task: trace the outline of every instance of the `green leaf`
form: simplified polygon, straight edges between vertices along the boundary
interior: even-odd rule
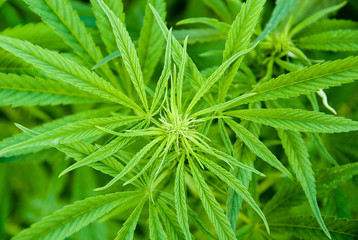
[[[141,69],[138,56],[136,50],[128,32],[122,22],[113,12],[102,0],[97,0],[103,10],[106,14],[111,24],[116,39],[117,45],[121,53],[124,64],[134,86],[145,109],[148,113],[148,104],[146,96],[145,86]]]
[[[101,97],[118,103],[137,110],[142,111],[138,105],[116,88],[93,72],[71,60],[66,59],[59,54],[55,52],[43,49],[28,42],[2,36],[0,36],[0,46],[10,52],[44,71],[45,72],[52,77],[65,82],[83,90]]]
[[[118,50],[114,33],[113,33],[111,24],[106,14],[102,9],[99,4],[97,0],[90,0],[92,6],[93,12],[96,18],[96,24],[100,32],[101,38],[106,47],[108,53],[112,53]],[[125,15],[123,11],[123,5],[122,0],[104,0],[104,1],[109,8],[113,11],[120,20],[124,23],[125,17]]]
[[[293,36],[303,29],[317,21],[326,15],[337,11],[343,7],[346,3],[347,2],[343,2],[339,4],[328,8],[323,9],[319,11],[313,15],[307,18],[298,24],[291,30],[289,34],[291,37]]]
[[[186,204],[186,199],[185,178],[185,171],[184,167],[185,159],[183,156],[179,162],[176,173],[175,184],[174,188],[175,200],[175,205],[178,221],[179,224],[184,233],[185,237],[186,240],[190,240],[191,239],[189,226],[188,219],[188,214]]]
[[[191,158],[189,158],[189,163],[191,171],[198,193],[203,205],[206,212],[210,220],[213,224],[217,234],[218,234],[219,239],[224,240],[229,240],[236,239],[235,234],[231,228],[227,218],[223,210],[218,203],[202,175],[201,175],[199,170]]]
[[[164,92],[168,84],[168,80],[170,76],[171,72],[171,54],[172,34],[172,30],[170,30],[168,34],[166,47],[164,65],[162,72],[157,84],[153,98],[152,104],[151,107],[151,112],[155,112],[155,107],[159,104],[160,100],[164,94]],[[159,108],[160,109],[161,105]]]
[[[281,138],[282,144],[291,166],[305,193],[309,203],[316,218],[319,224],[327,236],[331,239],[330,233],[325,225],[320,212],[316,197],[316,189],[315,180],[308,152],[301,135],[299,132],[292,131],[278,130],[279,137]]]
[[[310,35],[329,31],[344,30],[357,30],[358,28],[358,22],[353,21],[344,19],[323,19],[311,25],[299,33],[297,37],[305,37],[306,35]]]
[[[157,145],[158,143],[159,142],[164,140],[164,137],[159,137],[153,140],[144,147],[138,152],[135,155],[128,163],[121,172],[106,185],[106,186],[96,189],[98,191],[106,189],[113,185],[113,184],[119,180],[134,168],[139,162],[139,161],[143,159],[148,152],[149,151]]]
[[[327,115],[323,113],[303,110],[297,109],[287,109],[284,108],[280,109],[256,109],[240,110],[228,112],[225,113],[226,115],[240,118],[271,126],[279,129],[296,131],[309,132],[335,133],[353,131],[358,130],[358,122],[347,119],[340,117],[335,117],[331,115]]]
[[[69,85],[60,83],[49,79],[45,79],[37,77],[36,78],[24,75],[21,76],[17,75],[0,73],[0,105],[10,105],[15,107],[20,106],[47,105],[72,104],[76,104],[94,102],[101,102],[103,100],[80,90]]]
[[[44,133],[60,127],[73,122],[85,120],[92,117],[95,118],[108,116],[110,112],[118,110],[118,107],[105,107],[103,108],[94,110],[90,110],[83,112],[81,112],[58,119],[33,128],[32,130],[40,133]],[[32,139],[32,136],[25,133],[20,133],[8,138],[3,139],[0,143],[0,150],[16,144],[22,142]],[[31,153],[39,151],[45,148],[43,146],[32,146],[32,147],[14,151],[9,152],[4,156],[15,156],[23,154]]]
[[[256,136],[245,128],[245,127],[238,123],[230,119],[225,119],[225,121],[235,133],[245,144],[253,153],[272,166],[284,173],[289,177],[292,178],[292,176],[290,173],[276,157]]]
[[[263,213],[251,195],[243,184],[229,172],[217,164],[205,158],[200,156],[199,158],[201,162],[202,163],[212,172],[219,178],[226,183],[230,187],[238,193],[257,213],[260,216],[264,223],[266,227],[267,232],[270,233],[269,227],[265,217]]]
[[[236,224],[241,206],[244,199],[233,189],[229,188],[228,192],[228,196],[226,204],[227,208],[227,215],[230,223],[233,230],[236,230]],[[237,139],[234,146],[234,157],[245,164],[249,166],[253,167],[256,156],[244,143],[241,139]],[[235,166],[232,173],[238,180],[242,182],[247,189],[252,178],[252,173],[246,170]],[[259,124],[247,121],[243,121],[241,124],[249,130],[256,137],[258,137],[260,133],[261,125]]]
[[[223,63],[229,59],[237,53],[245,50],[249,47],[250,39],[255,27],[258,22],[261,11],[262,11],[265,0],[247,0],[242,6],[241,10],[232,24],[228,36],[227,40],[225,44],[225,49],[223,53]],[[219,89],[218,94],[219,102],[223,102],[229,88],[240,66],[243,56],[236,60],[236,61],[219,80]]]
[[[51,27],[41,22],[36,23],[29,23],[22,25],[18,25],[14,27],[5,29],[6,30],[1,31],[1,35],[15,38],[28,41],[32,43],[40,46],[44,48],[54,49],[59,50],[66,49],[67,45],[63,41],[55,32]]]
[[[270,223],[270,226],[273,231],[282,233],[286,235],[296,237],[301,239],[318,240],[325,239],[325,235],[316,221],[314,217],[306,216],[301,216],[297,217],[294,217],[282,219],[278,222],[274,222]],[[358,237],[358,220],[353,220],[343,219],[332,217],[325,217],[324,221],[328,229],[332,236],[332,239],[343,240],[352,240]]]
[[[204,24],[214,28],[223,32],[223,33],[227,33],[230,29],[230,25],[226,23],[220,21],[214,18],[199,17],[197,18],[190,18],[182,20],[176,23],[176,25],[195,24]]]
[[[203,2],[217,14],[220,18],[229,23],[231,23],[234,17],[231,13],[228,7],[223,1],[219,0],[202,0],[202,2]]]
[[[55,30],[58,35],[62,37],[66,44],[72,48],[78,56],[91,66],[95,64],[103,58],[101,51],[96,45],[92,36],[87,30],[84,24],[80,19],[76,11],[74,11],[69,1],[57,0],[27,0],[25,1],[30,7],[30,9],[40,16],[44,22],[51,26]],[[103,66],[102,71],[109,79],[113,79],[114,77],[109,68]]]
[[[185,71],[185,75],[191,82],[195,89],[197,89],[203,84],[204,80],[204,79],[200,72],[190,57],[187,53],[185,53],[184,49],[176,39],[173,35],[172,37],[172,49],[171,53],[173,57],[174,61],[179,68],[180,66],[183,58],[183,54],[186,54],[187,63]],[[161,18],[159,14],[154,7],[150,4],[149,5],[160,27],[165,38],[167,38],[169,31],[164,22]],[[214,103],[214,101],[212,98],[213,97],[209,98],[210,103]]]
[[[305,36],[296,40],[296,45],[302,49],[317,50],[332,51],[336,52],[343,51],[358,51],[358,30],[334,30],[336,31],[331,31],[320,33]]]
[[[64,239],[101,217],[116,207],[132,199],[142,195],[142,192],[120,192],[88,198],[84,200],[76,202],[74,204],[66,206],[60,210],[38,222],[32,225],[30,228],[23,231],[13,238],[15,240],[28,240],[33,239],[33,240],[56,239]]]
[[[179,225],[175,212],[167,206],[166,202],[159,198],[157,202],[156,200],[157,205],[156,205],[163,222],[164,227],[165,225],[166,232],[169,238],[169,239],[174,240],[185,239],[185,237]]]
[[[245,50],[239,52],[235,54],[226,61],[220,65],[220,67],[216,69],[216,71],[210,75],[210,77],[205,80],[201,86],[197,91],[195,95],[192,99],[186,110],[186,114],[190,114],[189,113],[195,105],[210,89],[223,75],[226,70],[228,69],[231,64],[241,56],[245,54],[246,54],[252,50],[252,48]]]
[[[313,66],[300,69],[300,70],[289,73],[270,80],[254,88],[251,92],[257,94],[250,97],[232,103],[230,107],[233,107],[245,103],[270,100],[281,98],[288,98],[319,91],[321,89],[325,89],[336,86],[339,86],[346,83],[349,83],[358,78],[358,57],[349,57],[347,58],[321,64],[317,64]]]
[[[142,117],[117,116],[116,117],[98,118],[90,119],[68,124],[52,130],[43,133],[37,136],[26,141],[15,144],[7,147],[0,150],[0,156],[8,152],[24,148],[28,148],[33,146],[54,145],[75,142],[87,138],[98,135],[102,133],[96,126],[100,125],[105,126],[108,128],[115,128],[131,124],[134,122],[139,121]]]
[[[110,54],[104,58],[91,68],[91,70],[92,70],[96,69],[106,63],[120,56],[121,55],[119,50],[116,51]]]
[[[115,240],[128,240],[133,239],[134,231],[136,227],[137,223],[143,208],[144,204],[146,203],[147,197],[144,197],[136,207],[129,217],[127,219],[120,230],[117,234]]]
[[[145,82],[149,82],[149,81],[160,58],[163,48],[164,38],[152,12],[148,4],[147,3],[145,10],[145,14],[143,22],[143,26],[140,32],[140,36],[138,40],[138,54],[141,68],[143,72],[143,77]],[[161,0],[149,0],[148,3],[151,3],[157,10],[162,19],[165,19],[166,13],[165,9],[166,5],[165,1]]]
[[[149,204],[149,221],[150,239],[153,240],[158,240],[167,239],[167,237],[165,233],[159,218],[158,215],[158,213],[155,206],[151,201]]]
[[[272,13],[272,15],[270,19],[266,25],[264,29],[255,42],[257,42],[261,41],[275,29],[281,21],[283,19],[292,11],[298,1],[299,0],[276,0],[276,5]]]
[[[210,28],[196,28],[194,29],[183,29],[175,30],[174,29],[173,34],[178,41],[182,42],[189,35],[188,44],[204,43],[217,42],[221,40],[223,40],[227,38],[227,34],[226,34],[219,30]]]

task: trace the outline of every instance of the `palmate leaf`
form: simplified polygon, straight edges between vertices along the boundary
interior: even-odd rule
[[[128,163],[121,172],[106,185],[103,187],[96,189],[98,191],[106,189],[113,185],[113,184],[119,180],[133,169],[139,162],[141,160],[145,157],[146,154],[160,142],[164,140],[164,137],[159,137],[153,140],[144,147],[138,152],[135,155]]]
[[[191,171],[198,193],[203,205],[205,210],[217,233],[220,240],[228,240],[235,239],[235,234],[231,228],[227,218],[224,213],[223,209],[220,206],[200,172],[196,165],[190,157],[189,159],[189,163]]]
[[[236,224],[238,217],[239,211],[243,202],[243,198],[233,189],[229,187],[227,200],[226,204],[227,208],[227,216],[232,228],[236,231]],[[256,158],[256,156],[244,143],[241,139],[237,139],[234,146],[234,151],[233,153],[235,158],[247,165],[253,167],[253,163]],[[235,166],[232,173],[238,180],[242,182],[247,189],[252,178],[252,173],[246,170]],[[245,120],[240,123],[251,132],[254,136],[258,138],[261,129],[261,125],[253,122],[245,121]]]
[[[197,67],[187,53],[185,53],[184,49],[178,41],[173,35],[172,37],[172,49],[171,53],[174,61],[177,66],[180,67],[183,58],[183,54],[186,54],[186,58],[187,64],[185,70],[185,75],[191,82],[191,83],[195,89],[197,89],[203,84],[204,80],[204,79]],[[164,22],[161,18],[159,14],[154,7],[150,4],[149,5],[164,36],[167,39],[168,34],[170,33]],[[208,99],[212,103],[214,103],[214,101],[212,97]]]
[[[303,37],[307,35],[309,35],[326,32],[330,31],[343,30],[357,30],[358,28],[358,22],[353,21],[344,19],[323,19],[311,25],[305,29],[300,33],[297,36],[298,38]]]
[[[245,128],[245,127],[238,123],[230,119],[225,119],[225,121],[235,133],[245,144],[254,154],[258,156],[263,160],[277,169],[284,173],[289,177],[292,178],[292,176],[290,173],[276,157],[256,136]]]
[[[8,74],[13,73],[11,74],[26,75],[35,76],[40,77],[38,76],[43,76],[43,73],[32,65],[28,63],[8,52],[2,49],[0,49],[0,72]]]
[[[298,47],[302,49],[317,50],[332,51],[336,52],[341,51],[358,51],[358,30],[336,30],[334,31],[329,31],[310,35],[306,35],[303,37],[296,40],[295,42]]]
[[[305,145],[301,135],[299,132],[292,131],[278,130],[279,137],[281,137],[282,145],[288,158],[290,164],[305,193],[310,205],[317,220],[320,226],[328,237],[331,238],[330,234],[327,229],[322,218],[317,201],[316,196],[316,189],[314,176],[313,171],[309,157],[308,151]]]
[[[275,128],[287,130],[307,132],[335,133],[353,131],[358,130],[358,122],[347,119],[340,117],[336,117],[322,113],[303,110],[297,109],[287,109],[284,108],[280,109],[256,109],[240,110],[228,112],[225,112],[226,115],[240,118],[271,126]]]
[[[101,217],[116,207],[143,194],[144,193],[136,191],[134,192],[120,192],[88,198],[84,200],[76,202],[74,204],[66,206],[62,209],[34,224],[30,228],[23,231],[13,238],[15,240],[30,240],[59,239],[64,239],[85,226]]]
[[[260,216],[264,223],[268,232],[270,232],[266,219],[263,213],[251,195],[243,184],[229,172],[217,164],[203,157],[198,157],[200,158],[200,162],[205,166],[219,178],[226,183],[230,187],[238,193],[257,213]]]
[[[251,36],[257,23],[264,4],[266,0],[248,0],[243,4],[239,13],[234,21],[231,26],[225,45],[225,49],[223,53],[223,63],[229,59],[238,52],[243,51],[247,49],[249,45]],[[219,89],[218,94],[219,102],[223,102],[227,92],[235,76],[243,58],[242,56],[228,69],[219,81]]]
[[[136,227],[137,223],[143,208],[144,204],[146,203],[147,197],[145,196],[136,207],[129,217],[127,219],[120,230],[117,234],[115,240],[126,240],[133,239],[134,231]]]
[[[162,52],[164,40],[165,40],[152,12],[148,4],[145,9],[145,13],[143,26],[141,29],[140,36],[138,40],[138,55],[142,71],[143,71],[143,77],[145,82],[149,82],[149,81],[160,58]],[[149,0],[148,3],[151,3],[157,10],[162,19],[165,19],[166,13],[166,5],[165,1],[161,0]]]
[[[296,238],[311,240],[320,240],[326,238],[324,233],[319,226],[314,218],[309,216],[302,216],[298,217],[294,217],[282,219],[279,221],[271,222],[270,225],[272,231],[279,232],[289,236],[298,237]],[[332,217],[325,217],[324,220],[325,223],[332,236],[332,239],[343,240],[352,240],[358,238],[358,220],[353,220],[343,219]]]
[[[122,22],[113,12],[102,0],[97,0],[102,9],[106,14],[110,22],[113,29],[113,32],[115,36],[117,45],[121,53],[124,64],[134,86],[145,109],[148,113],[148,104],[146,96],[145,86],[138,56],[136,50],[128,32]]]
[[[36,132],[43,133],[60,127],[73,122],[85,120],[92,117],[95,118],[109,116],[110,112],[118,110],[118,107],[106,107],[94,110],[90,110],[83,112],[81,112],[61,118],[55,120],[36,127],[31,129]],[[3,139],[0,143],[0,150],[18,143],[26,141],[32,138],[32,137],[25,133],[20,133],[8,138]],[[34,146],[29,148],[25,148],[21,150],[11,151],[4,155],[6,156],[15,156],[35,152],[41,150],[46,146]]]
[[[6,74],[0,73],[0,105],[22,106],[45,105],[74,104],[94,102],[99,102],[103,101],[102,99],[81,91],[73,86],[54,81],[53,80],[23,75],[22,76],[11,74]]]
[[[186,240],[190,240],[191,239],[189,226],[188,220],[188,216],[186,204],[186,199],[185,178],[185,170],[184,168],[185,158],[182,158],[179,162],[178,167],[176,173],[175,184],[174,188],[175,202],[175,206],[179,225],[184,233],[185,237]]]
[[[95,126],[105,126],[108,128],[115,128],[123,126],[132,124],[137,121],[141,120],[141,117],[119,116],[115,116],[117,117],[99,118],[90,119],[68,124],[64,126],[43,133],[37,136],[26,141],[15,144],[7,147],[0,150],[0,157],[8,152],[24,148],[28,148],[33,146],[54,145],[74,142],[104,133]]]
[[[271,17],[269,21],[266,25],[264,29],[257,39],[256,38],[255,42],[261,41],[276,28],[281,21],[283,19],[290,13],[295,6],[298,1],[299,0],[276,0],[276,5],[274,9]]]
[[[76,11],[74,11],[69,1],[55,0],[27,0],[25,1],[30,7],[30,9],[40,16],[44,22],[51,26],[55,30],[58,35],[62,37],[66,44],[72,48],[78,56],[91,66],[95,64],[103,58],[101,51],[96,45],[92,36],[87,30],[84,24],[80,19]],[[102,72],[109,80],[115,81],[112,73],[108,66],[102,66]]]
[[[231,23],[234,17],[230,10],[224,1],[218,0],[202,0],[202,2],[203,2],[215,12],[220,18],[229,23]]]
[[[179,225],[177,217],[174,211],[168,207],[166,203],[161,199],[159,197],[157,202],[156,200],[158,210],[159,212],[166,230],[166,232],[170,239],[174,240],[185,239],[185,237]]]
[[[194,225],[204,233],[208,235],[211,239],[216,239],[206,227],[204,223],[202,222],[201,221],[196,213],[191,209],[189,205],[186,205],[188,212],[189,221],[190,219]],[[161,200],[166,204],[167,204],[172,207],[175,207],[175,197],[172,196],[172,195],[162,191],[158,192],[157,193],[161,202]]]
[[[24,0],[30,7],[30,9],[40,16],[44,22],[51,26],[64,40],[78,55],[91,63],[95,63],[102,58],[100,51],[96,46],[92,36],[88,32],[84,24],[80,19],[77,13],[73,9],[71,5],[68,1],[52,0]]]
[[[229,106],[232,107],[245,103],[260,101],[272,100],[280,98],[288,98],[319,91],[321,89],[325,89],[336,86],[339,86],[346,83],[349,83],[358,78],[358,57],[349,57],[347,58],[321,64],[317,64],[313,66],[300,69],[300,70],[289,73],[270,80],[254,88],[251,92],[257,94],[252,96],[235,102]]]
[[[281,215],[287,218],[287,213],[292,207],[297,205],[301,205],[306,199],[302,193],[302,187],[296,184],[289,184],[291,185],[286,185],[277,192],[266,204],[263,209],[264,212],[268,219],[276,219],[275,215]],[[330,168],[322,169],[316,172],[315,173],[317,192],[317,196],[326,196],[329,192],[345,183],[349,180],[354,176],[358,174],[358,163],[353,163],[351,164],[346,164],[342,166],[338,166]]]
[[[294,27],[290,32],[289,35],[292,36],[293,36],[301,31],[305,28],[319,20],[324,17],[324,16],[333,12],[335,12],[342,8],[346,3],[347,2],[342,2],[342,3],[326,8],[321,10],[309,17],[305,19]]]
[[[112,53],[118,50],[116,43],[115,36],[112,30],[112,27],[110,22],[106,14],[100,6],[97,0],[90,0],[92,6],[93,12],[96,18],[96,24],[101,34],[101,38],[103,42],[106,47],[108,53]],[[123,5],[122,0],[104,0],[104,1],[109,8],[113,11],[120,20],[124,23],[125,17],[125,15],[123,11]]]
[[[175,30],[174,29],[173,34],[178,41],[182,42],[188,36],[189,36],[188,40],[188,44],[205,43],[210,42],[214,42],[225,39],[227,38],[227,34],[226,34],[219,30],[210,28],[191,28],[189,29],[183,29]]]
[[[0,46],[10,52],[35,66],[54,78],[72,85],[83,90],[99,96],[108,100],[119,103],[142,112],[141,108],[136,103],[106,81],[93,72],[71,60],[65,58],[56,52],[50,51],[34,45],[28,42],[2,36],[0,36]]]
[[[230,57],[229,59],[224,62],[217,68],[215,72],[210,75],[210,77],[205,80],[201,86],[197,91],[195,95],[192,99],[186,110],[186,114],[189,114],[192,109],[195,105],[210,89],[223,75],[228,68],[229,68],[231,64],[241,56],[245,55],[253,49],[251,48],[239,52]]]
[[[167,237],[165,233],[162,225],[158,216],[158,213],[156,208],[154,204],[150,201],[149,204],[149,221],[150,239],[153,240],[158,240],[167,239]]]
[[[40,22],[38,23],[30,23],[23,25],[18,25],[12,28],[8,28],[0,32],[0,34],[5,36],[12,37],[23,40],[26,40],[32,43],[40,46],[46,48],[57,50],[61,50],[67,47],[64,43],[62,39],[54,32],[52,28],[44,23]]]
[[[214,18],[210,18],[200,17],[198,18],[190,18],[182,20],[176,23],[176,25],[195,24],[204,24],[214,28],[223,32],[223,33],[227,33],[230,29],[231,26],[228,24],[220,21]]]

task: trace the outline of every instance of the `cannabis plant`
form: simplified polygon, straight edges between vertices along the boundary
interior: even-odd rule
[[[189,1],[187,8],[194,12],[197,8],[207,9],[205,17],[187,18],[178,22],[179,26],[193,24],[193,28],[170,28],[166,22],[166,3],[175,8],[173,1],[146,0],[142,28],[137,32],[132,20],[140,7],[128,1],[128,12],[125,16],[121,0],[92,0],[88,3],[60,0],[25,0],[6,3],[7,10],[16,3],[32,19],[36,19],[28,8],[43,20],[5,29],[0,35],[0,104],[4,113],[23,132],[0,141],[0,158],[5,192],[10,192],[5,185],[6,178],[12,179],[12,169],[23,167],[28,175],[32,170],[17,164],[33,162],[51,169],[51,174],[42,176],[43,170],[35,172],[27,181],[16,180],[20,185],[33,184],[37,188],[49,180],[54,211],[43,218],[39,218],[12,229],[6,222],[2,236],[14,236],[13,240],[36,239],[256,239],[354,239],[358,237],[357,207],[352,207],[358,197],[355,176],[358,172],[357,149],[358,122],[337,115],[349,115],[357,119],[356,97],[351,107],[337,108],[340,101],[332,94],[342,95],[347,99],[353,95],[350,91],[357,86],[351,83],[358,78],[358,22],[331,18],[346,2],[335,1],[277,0],[275,6],[264,0],[217,0]],[[10,197],[4,194],[3,218],[15,221],[9,214]],[[70,204],[60,196],[69,192],[74,195]],[[347,84],[348,88],[328,90],[343,84]],[[343,196],[349,193],[354,195],[348,199]],[[3,127],[12,128],[8,121]]]

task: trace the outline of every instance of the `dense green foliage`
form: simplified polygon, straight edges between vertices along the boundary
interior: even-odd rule
[[[107,0],[0,0],[0,186],[0,239],[29,240],[102,239],[221,239],[358,239],[358,225],[358,118],[358,22],[349,11],[358,12],[357,1],[323,0],[186,0],[139,0],[135,1]]]

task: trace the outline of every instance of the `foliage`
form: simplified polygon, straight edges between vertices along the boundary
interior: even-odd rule
[[[81,1],[71,0],[9,0],[0,2],[1,19],[0,30],[0,125],[1,129],[0,154],[0,238],[11,239],[187,239],[358,239],[357,176],[358,123],[357,94],[358,65],[358,23],[352,19],[341,20],[339,14],[356,5],[336,0],[278,0],[274,2],[262,0],[213,0],[191,1],[179,8],[180,0],[142,0],[134,1],[100,0]]]

